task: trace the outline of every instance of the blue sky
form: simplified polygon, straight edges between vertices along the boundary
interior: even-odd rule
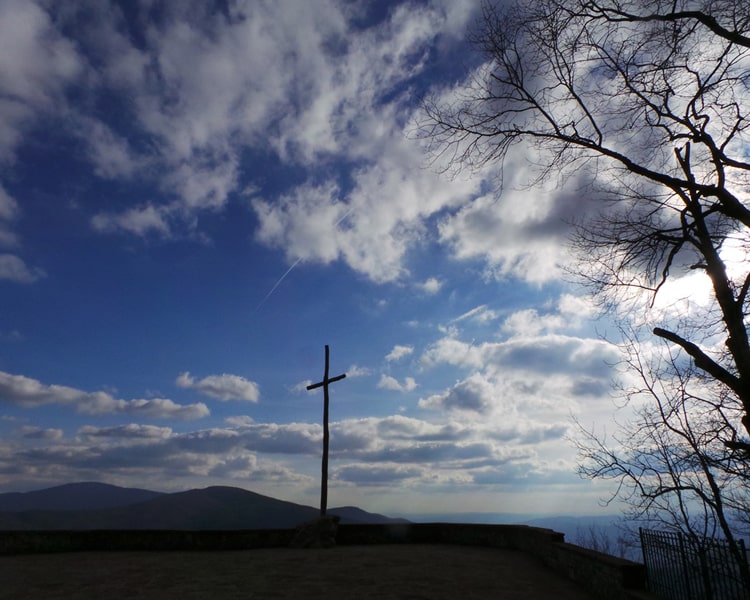
[[[571,415],[605,428],[615,412],[610,392],[616,349],[598,336],[608,329],[583,291],[567,282],[566,220],[586,212],[582,199],[554,186],[528,188],[533,171],[522,147],[505,162],[503,194],[496,193],[497,169],[448,176],[444,157],[431,157],[415,132],[425,94],[450,99],[480,63],[465,38],[477,16],[478,2],[466,0],[419,2],[153,2],[0,0],[0,491],[23,491],[71,481],[91,480],[170,491],[223,483],[313,505],[318,499],[322,393],[303,390],[322,376],[324,344],[331,345],[332,375],[347,372],[347,379],[332,386],[329,503],[389,512],[443,512],[596,513],[607,490],[577,478]]]

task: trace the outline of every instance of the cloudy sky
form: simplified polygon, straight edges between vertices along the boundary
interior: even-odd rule
[[[479,8],[476,0],[386,1],[91,1],[0,0],[0,491],[23,491],[71,481],[91,480],[170,491],[223,483],[313,505],[318,500],[322,423],[322,392],[304,390],[323,375],[324,344],[331,345],[331,375],[348,374],[331,388],[331,452],[329,506],[352,504],[383,512],[597,512],[605,490],[577,477],[571,417],[605,428],[615,411],[610,391],[617,351],[600,337],[607,324],[592,320],[596,308],[565,276],[567,219],[584,209],[568,191],[526,186],[533,175],[520,149],[505,165],[503,194],[496,193],[496,171],[446,176],[444,159],[431,159],[415,130],[425,95],[449,97],[480,64],[465,38]]]

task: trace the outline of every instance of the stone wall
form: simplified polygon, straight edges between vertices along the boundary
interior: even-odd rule
[[[535,557],[550,568],[581,585],[603,600],[622,600],[647,599],[645,566],[566,543],[563,534],[551,530],[521,525],[499,525],[426,523],[400,524],[340,525],[336,538],[337,545],[413,543],[470,545],[519,550]],[[213,531],[102,530],[82,531],[0,531],[0,554],[53,552],[137,550],[149,551],[192,550],[233,550],[290,546],[295,530],[265,530]]]
[[[340,545],[351,544],[399,543],[443,543],[482,546],[520,550],[537,558],[550,568],[592,592],[595,597],[605,600],[632,600],[636,598],[647,599],[645,566],[641,564],[586,549],[564,542],[564,534],[552,530],[521,525],[448,524],[430,523],[424,524],[370,525],[340,525],[337,541]]]

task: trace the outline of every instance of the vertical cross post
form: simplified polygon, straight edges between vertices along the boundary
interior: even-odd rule
[[[329,346],[325,344],[325,359],[324,376],[322,381],[306,386],[308,391],[319,387],[323,387],[324,393],[324,404],[323,427],[324,432],[323,443],[322,469],[321,486],[321,495],[320,514],[322,518],[326,515],[327,505],[328,460],[329,434],[329,428],[328,424],[329,416],[329,384],[344,379],[346,374],[339,375],[329,379]]]

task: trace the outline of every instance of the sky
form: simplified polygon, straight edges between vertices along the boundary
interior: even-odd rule
[[[504,163],[502,192],[497,187],[498,164],[474,173],[450,173],[450,163],[429,153],[417,130],[423,97],[455,95],[482,62],[466,39],[477,18],[479,3],[473,0],[394,1],[231,1],[0,0],[0,492],[25,491],[73,481],[96,481],[168,492],[226,484],[309,505],[319,502],[323,391],[304,388],[323,377],[324,345],[331,347],[331,376],[346,373],[346,379],[331,385],[329,506],[353,505],[385,513],[478,512],[601,514],[608,487],[578,478],[574,418],[603,430],[614,427],[617,348],[602,338],[609,331],[589,296],[566,275],[568,220],[588,210],[579,197],[552,184],[529,187],[534,171],[520,148]]]

